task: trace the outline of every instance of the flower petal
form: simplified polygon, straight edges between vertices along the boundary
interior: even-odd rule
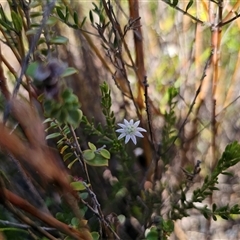
[[[137,126],[136,131],[143,132],[147,132],[144,128],[138,127]]]
[[[125,129],[120,128],[122,129],[117,129],[116,132],[123,133],[125,133]]]
[[[123,133],[119,135],[118,139],[120,139],[126,136],[126,135],[127,134]]]
[[[131,139],[136,146],[137,141],[135,136],[133,135],[131,135]]]
[[[140,122],[140,120],[139,120],[134,123],[134,127],[136,127],[137,128]]]
[[[124,121],[125,126],[128,126],[129,124],[129,123],[125,118]]]
[[[138,137],[143,137],[143,135],[139,132],[137,130],[137,133],[136,131],[134,135]]]
[[[133,119],[132,118],[129,122],[129,124],[133,125],[134,123]]]
[[[119,126],[123,128],[126,128],[126,125],[121,123],[118,123]]]
[[[130,140],[130,135],[126,135],[125,142],[125,144],[129,142],[128,141]]]

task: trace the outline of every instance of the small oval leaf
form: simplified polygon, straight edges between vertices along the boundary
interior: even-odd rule
[[[186,13],[187,12],[189,8],[193,5],[193,0],[190,0],[187,5],[186,9]]]
[[[66,77],[72,75],[76,73],[78,73],[78,72],[75,68],[71,67],[70,67],[66,68],[66,69],[61,75],[61,77]]]
[[[72,165],[79,159],[76,159],[74,160],[70,163],[69,163],[67,167],[69,168],[67,169],[71,169]]]
[[[84,150],[83,152],[83,156],[86,161],[92,161],[90,160],[94,159],[95,155],[94,151],[87,149],[89,150]]]
[[[65,161],[70,158],[73,154],[74,153],[68,153],[64,155],[63,160]]]
[[[108,166],[108,160],[104,158],[99,154],[96,154],[94,158],[93,159],[89,161],[89,160],[84,159],[87,164],[93,166]]]
[[[76,182],[74,182],[70,183],[70,184],[74,190],[78,191],[82,191],[86,189],[86,188],[82,182],[80,181]]]
[[[46,136],[46,140],[55,138],[61,136],[61,134],[57,132],[55,133],[53,133]]]
[[[90,142],[88,142],[88,145],[91,150],[96,151],[96,146]]]
[[[52,44],[62,45],[67,43],[68,42],[68,38],[67,38],[63,36],[58,36],[51,38],[49,42]]]
[[[102,156],[107,159],[110,159],[110,154],[108,150],[104,149],[100,150],[101,157]]]

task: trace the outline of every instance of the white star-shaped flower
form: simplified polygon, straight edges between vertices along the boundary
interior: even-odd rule
[[[117,124],[122,128],[115,131],[121,133],[118,138],[119,139],[125,137],[125,145],[131,139],[136,146],[137,141],[136,138],[137,137],[141,137],[142,139],[143,135],[142,136],[141,132],[145,132],[147,131],[143,128],[139,127],[138,126],[140,122],[139,120],[134,123],[135,122],[131,119],[130,121],[127,121],[128,120],[124,119],[124,124],[122,123]]]

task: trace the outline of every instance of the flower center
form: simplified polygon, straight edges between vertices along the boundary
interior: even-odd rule
[[[135,127],[133,126],[127,126],[126,131],[127,134],[133,134],[135,130]]]

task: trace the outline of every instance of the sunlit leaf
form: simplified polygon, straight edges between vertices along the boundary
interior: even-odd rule
[[[64,155],[63,160],[65,161],[70,158],[73,154],[74,153],[68,153]]]
[[[55,138],[61,136],[61,134],[57,132],[55,133],[53,133],[46,136],[46,140]]]
[[[13,11],[11,11],[11,15],[14,27],[17,32],[20,32],[22,28],[23,23],[21,18],[20,15]]]
[[[31,18],[38,17],[43,15],[43,12],[41,11],[36,11],[38,12],[34,11],[35,12],[31,11],[30,14],[29,14]]]
[[[99,240],[100,236],[98,232],[91,232],[91,233],[93,240]]]
[[[83,156],[86,161],[92,161],[90,160],[94,159],[95,155],[94,151],[87,149],[89,150],[84,150],[83,152]]]
[[[68,38],[67,38],[63,36],[57,36],[52,38],[51,38],[49,42],[52,44],[63,45],[61,44],[66,44],[68,42]]]
[[[90,160],[88,160],[84,158],[85,162],[89,165],[94,166],[108,166],[108,160],[104,158],[99,154],[96,154],[94,158]]]
[[[83,183],[84,182],[78,181],[76,182],[71,182],[70,184],[74,190],[78,191],[82,191],[86,189],[86,188]]]
[[[78,161],[78,159],[74,159],[71,163],[69,163],[67,167],[69,168],[67,169],[71,169],[71,168],[76,161]]]
[[[47,21],[46,24],[52,26],[53,26],[57,23],[58,19],[56,17],[52,16],[50,16]]]
[[[159,235],[157,231],[157,230],[152,228],[148,234],[147,235],[146,239],[149,240],[158,240],[159,239]]]
[[[26,74],[32,78],[36,77],[35,76],[36,71],[39,65],[37,62],[33,62],[29,64],[27,70],[26,69]]]
[[[88,145],[91,150],[96,151],[96,146],[90,142],[88,142]]]
[[[101,155],[102,156],[107,159],[110,159],[110,154],[108,150],[104,149],[103,149],[99,151]]]
[[[72,75],[76,73],[78,73],[78,71],[74,68],[72,67],[68,67],[61,75],[61,77],[66,77]]]
[[[60,149],[60,154],[63,154],[66,149],[70,147],[67,145],[66,145],[64,146]]]

